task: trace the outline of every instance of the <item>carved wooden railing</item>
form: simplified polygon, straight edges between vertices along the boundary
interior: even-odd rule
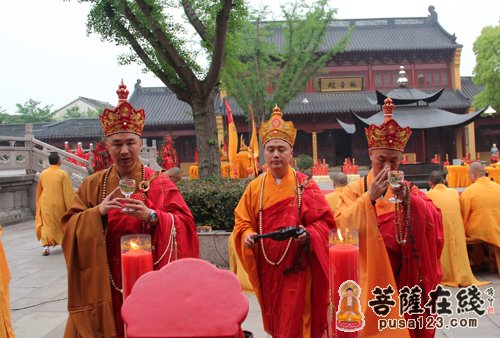
[[[34,138],[31,124],[26,124],[26,133],[24,137],[0,136],[0,170],[4,171],[9,170],[25,170],[27,174],[34,174],[39,173],[49,166],[48,157],[51,152],[57,152],[62,160],[61,168],[68,172],[74,187],[78,187],[85,177],[89,175],[92,171],[92,156],[87,160],[67,152],[66,151]],[[143,140],[143,146],[140,156],[142,163],[156,170],[161,169],[157,162],[157,155],[156,142],[154,139],[151,147],[146,146],[148,140]],[[71,159],[81,164],[80,166],[68,160]]]

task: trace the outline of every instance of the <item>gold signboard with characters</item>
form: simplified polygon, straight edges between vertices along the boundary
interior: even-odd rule
[[[359,91],[363,90],[363,77],[334,77],[330,78],[320,78],[320,92],[332,92],[353,91]]]

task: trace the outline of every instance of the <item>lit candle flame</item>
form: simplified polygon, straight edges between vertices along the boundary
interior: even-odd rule
[[[130,244],[132,249],[135,250],[139,249],[140,247],[135,241],[131,241]]]
[[[344,240],[342,236],[340,228],[338,228],[337,231],[338,237],[341,242],[344,242]]]

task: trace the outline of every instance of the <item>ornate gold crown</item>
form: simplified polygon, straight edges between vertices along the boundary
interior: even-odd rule
[[[297,131],[294,127],[294,123],[290,121],[286,122],[283,119],[283,114],[278,106],[276,105],[270,118],[267,122],[263,122],[260,127],[259,132],[261,139],[262,144],[265,145],[269,141],[273,139],[279,139],[283,140],[287,142],[293,147],[296,137]]]
[[[129,92],[124,84],[123,79],[116,92],[119,98],[118,104],[114,110],[105,109],[99,117],[106,137],[116,133],[134,133],[141,137],[145,121],[145,114],[143,109],[135,110],[127,100]]]
[[[393,118],[393,111],[395,107],[391,98],[386,98],[383,105],[384,115],[384,122],[379,126],[373,124],[364,130],[367,138],[369,150],[376,149],[385,149],[398,150],[403,152],[412,132],[409,127],[402,128]]]

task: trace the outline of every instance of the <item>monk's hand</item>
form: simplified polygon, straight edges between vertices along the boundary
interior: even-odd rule
[[[303,225],[299,225],[298,228],[300,228],[304,229],[304,233],[297,237],[295,240],[297,243],[302,244],[304,243],[307,237],[307,231]]]
[[[388,181],[388,173],[390,169],[390,167],[384,167],[377,175],[374,179],[370,185],[368,192],[371,201],[375,201],[379,198],[387,191]]]
[[[251,248],[255,245],[254,237],[258,234],[255,232],[252,233],[245,236],[244,244],[246,246],[244,247]]]
[[[99,213],[102,215],[107,215],[110,210],[115,209],[121,209],[122,207],[121,203],[115,198],[120,192],[119,187],[118,187],[112,191],[109,195],[105,197],[99,206]]]
[[[123,208],[121,213],[135,217],[142,221],[147,221],[152,210],[146,206],[143,201],[135,199],[129,198],[117,198],[116,200],[120,202]]]

